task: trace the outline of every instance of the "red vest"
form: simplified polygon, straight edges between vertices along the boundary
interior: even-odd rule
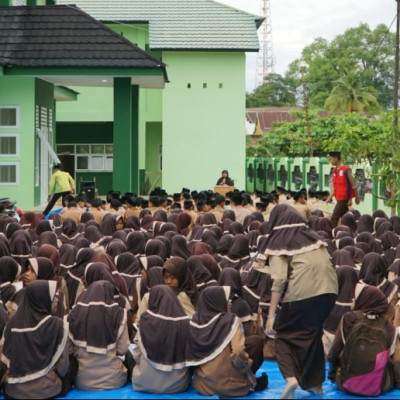
[[[337,200],[340,201],[348,200],[355,197],[355,192],[351,185],[346,172],[351,169],[347,166],[343,165],[340,169],[335,168],[333,171],[333,181],[334,193]]]

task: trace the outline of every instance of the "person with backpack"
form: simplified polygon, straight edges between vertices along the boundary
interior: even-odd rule
[[[373,286],[358,284],[356,290],[356,297],[354,311],[346,312],[341,321],[332,348],[328,357],[330,364],[329,379],[337,384],[338,389],[352,395],[372,397],[379,396],[398,386],[395,381],[395,377],[399,377],[399,352],[396,348],[398,340],[395,328],[384,316],[389,306],[385,296],[379,289]]]

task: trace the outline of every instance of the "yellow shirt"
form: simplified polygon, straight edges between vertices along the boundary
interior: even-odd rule
[[[72,189],[75,189],[75,183],[73,179],[68,172],[64,172],[60,170],[57,170],[52,176],[49,185],[49,194],[50,196],[54,194],[59,193],[71,192]]]

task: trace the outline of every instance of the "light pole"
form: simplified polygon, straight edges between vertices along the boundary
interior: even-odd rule
[[[305,76],[305,72],[308,67],[307,63],[303,61],[303,62],[300,63],[300,70],[302,78],[303,88],[303,103],[305,111],[306,123],[306,127],[308,138],[309,143],[310,157],[313,157],[313,150],[311,134],[309,115],[309,108],[307,92]]]

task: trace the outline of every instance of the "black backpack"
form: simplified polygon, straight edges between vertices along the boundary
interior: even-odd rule
[[[382,315],[375,318],[369,318],[360,311],[354,312],[358,320],[353,327],[345,343],[341,358],[340,370],[337,379],[338,387],[349,394],[365,396],[379,396],[391,389],[393,385],[393,375],[390,367],[391,343],[387,333],[386,326],[388,322]]]

